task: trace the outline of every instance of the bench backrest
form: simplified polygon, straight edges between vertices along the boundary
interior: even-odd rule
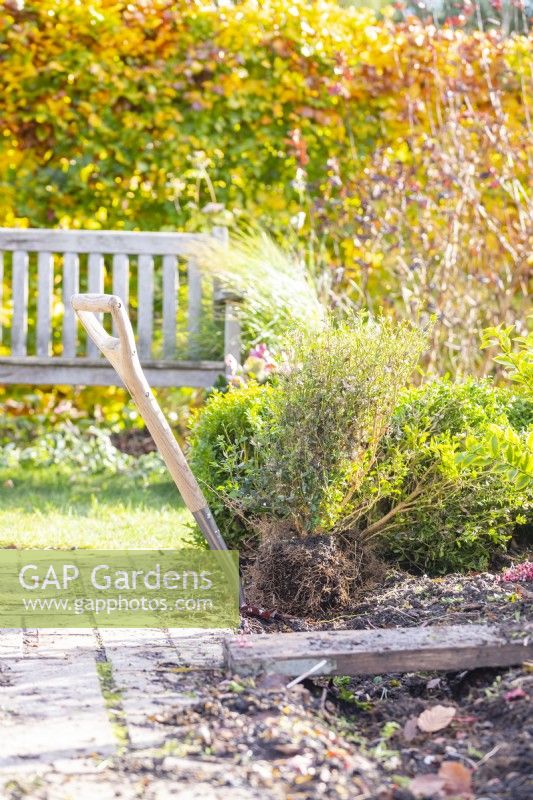
[[[238,335],[235,318],[226,319],[226,340],[212,360],[199,362],[202,311],[206,306],[206,294],[213,300],[212,287],[205,287],[195,258],[198,248],[211,240],[209,234],[37,229],[0,229],[0,382],[52,382],[106,384],[120,382],[102,361],[92,342],[86,342],[70,303],[70,296],[80,291],[99,293],[111,292],[122,297],[129,306],[135,329],[141,361],[151,370],[153,385],[210,385],[222,370],[223,352],[236,351]],[[213,230],[212,237],[225,241],[227,233],[223,227]]]

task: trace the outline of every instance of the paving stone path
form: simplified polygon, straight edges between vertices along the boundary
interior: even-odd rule
[[[217,789],[217,765],[184,759],[165,753],[166,728],[153,724],[154,717],[190,704],[194,698],[192,675],[197,682],[199,671],[221,668],[223,664],[223,639],[228,631],[171,629],[159,630],[98,629],[94,630],[0,630],[0,798],[31,797],[47,800],[105,800],[162,799],[168,797],[190,800],[229,797],[225,789]],[[117,758],[134,764],[118,782],[112,778]],[[251,789],[235,787],[230,796],[236,800],[250,800],[259,796]],[[143,769],[143,758],[154,752],[159,747],[158,771]],[[175,781],[177,774],[192,776],[190,781]],[[171,673],[172,681],[164,680]]]

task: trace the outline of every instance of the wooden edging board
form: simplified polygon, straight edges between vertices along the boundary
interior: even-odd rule
[[[233,672],[241,675],[269,672],[290,676],[298,676],[309,670],[315,675],[351,675],[436,670],[452,671],[480,667],[499,667],[516,665],[533,658],[533,626],[523,625],[504,631],[501,627],[475,624],[362,630],[342,630],[237,636],[228,638],[225,643],[226,666]]]

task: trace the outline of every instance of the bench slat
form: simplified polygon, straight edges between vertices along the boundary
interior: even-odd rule
[[[241,328],[238,313],[238,305],[237,300],[227,299],[225,303],[224,324],[224,356],[231,355],[240,363],[241,358]],[[229,246],[229,232],[227,228],[222,226],[217,226],[212,229],[212,236],[225,248]],[[220,290],[220,285],[215,282],[214,289],[215,312],[216,314],[217,296]]]
[[[225,307],[224,328],[224,342],[225,356],[232,355],[239,363],[241,359],[241,328],[238,313],[238,304],[227,300]]]
[[[95,231],[83,231],[48,229],[20,229],[0,228],[0,250],[8,251],[23,250],[31,252],[47,250],[53,253],[62,253],[66,252],[141,255],[165,255],[169,254],[187,256],[195,252],[201,242],[208,242],[211,237],[207,234],[194,234],[167,232]]]
[[[178,275],[176,256],[167,255],[163,257],[163,354],[164,358],[170,360],[174,358],[176,354],[176,323],[177,301]]]
[[[14,383],[35,384],[37,375],[40,383],[44,384],[106,386],[116,386],[121,384],[116,372],[107,361],[81,358],[67,359],[57,358],[37,359],[33,357],[18,358],[0,358],[0,383]],[[156,387],[191,387],[208,388],[214,385],[219,376],[224,373],[224,365],[220,362],[178,362],[170,364],[162,361],[152,362],[148,361],[142,366],[149,384]]]
[[[188,346],[189,354],[192,358],[198,353],[199,349],[200,318],[201,314],[202,290],[202,282],[201,273],[195,258],[189,258],[188,263]]]
[[[139,355],[141,359],[151,358],[152,352],[153,328],[153,306],[154,288],[153,284],[154,276],[154,260],[152,256],[146,255],[139,255],[138,260],[137,297],[138,313],[137,332]]]
[[[24,251],[18,250],[13,253],[12,281],[13,303],[13,311],[11,337],[11,348],[13,356],[24,356],[27,352],[27,324],[28,288],[28,254]]]
[[[37,306],[36,350],[38,356],[47,356],[51,354],[51,323],[53,280],[53,258],[50,252],[43,251],[38,253],[38,283]]]
[[[76,253],[65,253],[63,261],[63,300],[64,310],[62,336],[63,352],[63,357],[73,357],[76,355],[77,343],[77,317],[71,305],[71,296],[79,292],[79,259]]]
[[[88,293],[104,294],[104,261],[101,253],[90,253],[88,259]],[[87,344],[87,355],[90,357],[100,356],[100,352],[92,340],[88,339]],[[98,313],[97,318],[101,323],[102,315]]]
[[[0,252],[0,308],[4,307],[3,306],[3,291],[4,269],[4,256],[3,252]],[[2,342],[2,317],[0,314],[0,345]]]
[[[127,312],[129,304],[129,260],[127,255],[123,254],[117,254],[113,256],[113,271],[112,280],[113,294],[121,298]],[[113,332],[115,336],[119,336],[115,325],[113,322]]]

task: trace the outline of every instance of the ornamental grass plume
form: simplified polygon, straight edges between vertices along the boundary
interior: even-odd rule
[[[310,332],[322,330],[327,318],[326,307],[321,301],[317,287],[303,260],[283,252],[267,234],[261,233],[240,233],[232,236],[229,248],[215,243],[205,246],[199,254],[199,265],[203,273],[217,279],[225,290],[240,297],[239,312],[245,339],[253,346],[263,342],[278,350],[287,331],[302,328]]]

